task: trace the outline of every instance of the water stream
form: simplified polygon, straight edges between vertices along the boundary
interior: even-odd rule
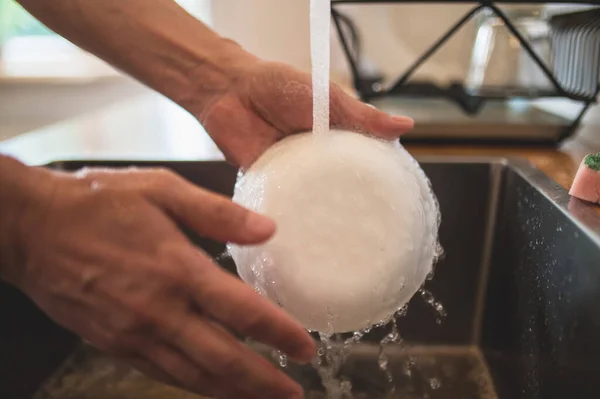
[[[310,7],[311,54],[312,72],[313,98],[313,133],[318,134],[327,133],[329,130],[329,110],[330,97],[329,93],[330,75],[330,58],[331,0],[311,0]]]

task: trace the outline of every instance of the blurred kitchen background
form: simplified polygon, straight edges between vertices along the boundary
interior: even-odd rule
[[[118,113],[128,104],[143,101],[147,106],[134,115],[133,107],[128,108],[128,126],[115,126],[96,124],[88,128],[99,132],[110,131],[122,133],[131,130],[143,130],[145,126],[166,125],[174,134],[167,145],[179,147],[184,155],[187,148],[211,145],[197,134],[201,129],[193,118],[169,102],[158,98],[151,91],[45,29],[12,0],[0,0],[0,140],[13,137],[110,106]],[[392,81],[410,65],[435,41],[471,8],[472,4],[410,4],[338,5],[339,10],[353,21],[360,35],[362,58],[361,68],[368,74],[384,77],[380,84]],[[262,57],[284,61],[310,71],[309,0],[177,0],[183,7],[220,33],[239,42],[249,50]],[[442,86],[454,81],[463,82],[474,79],[474,49],[480,41],[482,21],[480,17],[468,23],[416,72],[414,79],[432,82]],[[391,112],[405,113],[415,118],[419,124],[428,124],[436,131],[455,123],[462,129],[468,124],[476,127],[474,134],[485,135],[485,127],[492,124],[477,125],[481,117],[468,116],[456,106],[447,102],[435,103],[409,101],[397,104],[383,103],[377,105]],[[520,108],[535,109],[533,117],[527,116],[526,126],[540,125],[543,129],[558,125],[568,125],[582,107],[579,103],[565,99],[529,101]],[[352,92],[353,83],[349,65],[336,32],[332,30],[332,79]],[[585,141],[600,142],[600,111],[594,105],[584,119],[578,134]],[[526,6],[524,12],[539,15],[574,11],[583,7],[566,4]],[[509,114],[504,110],[491,116],[493,122],[502,124]],[[189,150],[189,156],[198,156],[200,149]],[[489,69],[488,76],[498,76],[498,72]],[[118,123],[113,119],[105,123]],[[509,12],[511,7],[501,7]]]

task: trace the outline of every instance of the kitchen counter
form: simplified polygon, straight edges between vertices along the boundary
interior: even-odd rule
[[[541,170],[565,189],[569,190],[578,168],[584,157],[590,153],[600,151],[600,146],[594,145],[578,140],[570,140],[558,148],[530,147],[496,147],[459,145],[455,146],[437,146],[413,145],[406,147],[414,156],[425,155],[477,156],[510,157],[524,158]]]
[[[81,159],[116,159],[139,160],[149,159],[170,160],[223,160],[223,156],[205,131],[192,116],[161,96],[151,94],[129,99],[72,120],[53,125],[0,143],[0,152],[11,155],[29,164],[43,164],[58,160]],[[560,148],[512,147],[407,145],[407,149],[414,155],[442,155],[520,157],[527,159],[565,188],[569,189],[573,178],[581,161],[586,154],[600,150],[598,146],[591,145],[579,139],[573,139],[563,144]]]
[[[65,121],[4,141],[0,142],[0,152],[13,156],[30,165],[39,165],[59,160],[82,159],[115,159],[138,160],[150,159],[171,160],[223,160],[223,156],[202,127],[193,117],[160,95],[145,93],[118,101],[111,105],[80,116],[74,119]]]

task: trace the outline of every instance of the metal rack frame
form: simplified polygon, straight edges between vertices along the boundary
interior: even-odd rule
[[[359,60],[352,55],[350,39],[344,33],[343,23],[349,24],[349,19],[336,9],[336,5],[343,4],[408,3],[438,3],[434,1],[373,0],[333,0],[331,10],[332,18],[345,55],[348,61],[351,71],[354,85],[363,101],[398,94],[417,70],[421,66],[429,59],[468,22],[478,13],[485,9],[489,10],[503,21],[505,25],[553,85],[556,92],[551,96],[571,99],[583,103],[581,111],[559,137],[559,142],[571,136],[579,125],[592,104],[596,102],[596,98],[600,92],[600,84],[596,90],[594,96],[590,98],[569,93],[560,83],[552,72],[506,15],[495,3],[505,3],[509,4],[522,3],[565,3],[560,1],[488,1],[452,1],[452,3],[477,3],[474,7],[470,10],[436,41],[396,79],[393,85],[388,90],[376,90],[369,84],[365,84],[366,80],[359,69]],[[437,89],[430,92],[430,96],[446,97],[458,104],[467,114],[477,114],[486,101],[494,99],[469,94],[454,85],[446,90]],[[600,5],[600,1],[578,1],[577,4],[596,4]]]

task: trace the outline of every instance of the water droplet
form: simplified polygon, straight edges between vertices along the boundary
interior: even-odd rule
[[[443,318],[447,317],[447,313],[441,302],[435,300],[435,298],[431,292],[422,288],[419,292],[420,292],[421,296],[426,303],[432,306],[437,315],[436,322],[437,324],[441,324]]]
[[[272,356],[278,363],[282,368],[286,367],[288,363],[288,359],[287,355],[277,350],[273,350],[272,352]]]
[[[287,367],[288,362],[288,358],[287,355],[283,354],[284,353],[279,352],[278,357],[279,355],[279,365],[283,368]]]
[[[437,378],[430,378],[429,380],[429,384],[432,389],[436,390],[440,388],[441,386],[441,381]]]
[[[434,296],[433,295],[430,291],[423,289],[421,289],[420,292],[421,296],[425,302],[429,304],[433,304],[435,300]]]
[[[352,387],[352,385],[350,381],[345,379],[345,380],[342,381],[340,385],[341,389],[341,393],[351,397]]]
[[[406,304],[400,308],[396,313],[395,317],[403,317],[407,315],[408,309],[408,305]],[[395,320],[394,321],[395,323]]]
[[[414,358],[411,356],[410,356],[407,361],[404,362],[403,366],[402,371],[405,376],[410,377],[412,376],[412,370],[416,363]]]
[[[216,257],[215,258],[216,261],[219,262],[225,260],[231,259],[232,258],[230,252],[226,250],[226,251],[223,252]]]
[[[388,358],[386,355],[382,354],[381,356],[380,354],[378,361],[379,368],[385,371],[387,370],[388,362]]]
[[[443,306],[440,302],[436,302],[434,305],[434,308],[440,318],[444,318],[447,316],[447,312]]]

